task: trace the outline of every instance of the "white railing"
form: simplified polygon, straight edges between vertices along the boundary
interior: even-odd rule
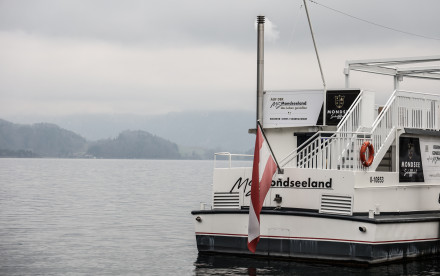
[[[311,164],[316,164],[323,160],[327,160],[325,152],[329,152],[330,145],[335,141],[339,141],[337,145],[341,147],[340,141],[344,141],[348,144],[354,137],[354,132],[359,130],[361,119],[361,107],[363,91],[361,91],[338,125],[336,132],[318,132],[302,144],[308,146],[301,146],[290,153],[281,162],[281,166],[292,165],[292,160],[298,159],[298,164],[304,165]],[[330,163],[335,165],[335,161],[333,158]],[[325,168],[329,167],[328,161],[326,161]],[[338,155],[339,160],[342,158]],[[340,134],[337,137],[336,134]]]
[[[359,151],[363,143],[371,138],[370,137],[369,133],[359,132],[335,132],[318,132],[314,138],[306,145],[304,146],[286,162],[285,161],[283,166],[289,166],[301,168],[331,169],[344,170],[360,170],[363,168],[359,160]]]
[[[397,91],[394,91],[381,112],[374,122],[372,128],[371,133],[372,143],[375,149],[375,156],[383,155],[388,148],[391,141],[386,142],[387,139],[392,140],[394,139],[394,136],[392,135],[398,126],[396,111],[398,108],[398,100]],[[381,159],[380,157],[375,159]]]
[[[220,152],[214,154],[214,168],[218,168],[218,161],[223,161],[223,162],[227,161],[227,163],[226,167],[231,168],[233,167],[233,158],[235,158],[234,162],[235,161],[239,161],[238,162],[242,161],[246,162],[252,161],[251,156],[253,159],[253,155],[243,154],[232,154],[228,152]],[[216,158],[220,156],[223,157],[227,158],[225,159],[223,159],[219,160]],[[223,167],[225,167],[224,165],[223,163]]]
[[[383,145],[386,138],[390,135],[390,131],[396,128],[413,128],[429,130],[439,130],[438,106],[440,98],[440,95],[425,94],[401,91],[395,91],[390,98],[382,111],[373,124],[371,132],[374,145]],[[377,148],[378,152],[380,149],[378,146]]]
[[[311,149],[308,151],[309,153],[306,152],[306,147],[313,141],[315,144],[317,139],[318,140],[322,133],[322,131],[318,131],[320,132],[317,132],[308,139],[300,146],[295,149],[291,152],[282,160],[281,159],[280,165],[281,167],[288,166],[292,166],[294,165],[290,163],[299,155],[303,156],[308,155],[309,155],[311,151]],[[333,132],[326,132],[328,133],[332,133],[333,135]],[[297,165],[293,166],[296,167],[296,166]]]
[[[399,91],[395,91],[390,98],[382,111],[373,124],[371,132],[372,141],[376,150],[374,163],[370,170],[374,170],[377,166],[396,137],[395,131],[399,128],[413,128],[429,130],[439,130],[438,106],[440,98],[439,95],[425,94],[413,92]]]
[[[354,132],[358,131],[359,128],[361,123],[361,107],[363,91],[361,91],[353,103],[337,126],[337,132]]]
[[[306,145],[299,148],[299,150],[292,156],[290,160],[292,161],[297,160],[296,164],[289,164],[301,168],[305,167],[310,168],[326,168],[332,165],[334,161],[329,154],[330,152],[329,148],[333,141],[332,137],[336,134],[332,132],[324,132],[320,131],[307,140],[303,145]]]
[[[362,113],[361,106],[362,97],[358,97],[339,125],[336,132],[318,132],[310,138],[294,151],[289,154],[281,163],[281,166],[289,166],[303,168],[332,169],[343,170],[375,170],[396,136],[396,128],[412,128],[432,130],[439,130],[439,112],[440,96],[438,95],[401,91],[395,91],[391,96],[380,114],[376,119],[372,125],[371,131],[367,132],[358,132]],[[371,142],[375,149],[375,162],[372,167],[366,168],[361,164],[359,151],[363,143],[367,140]]]
[[[396,105],[399,107],[396,116],[398,120],[397,123],[400,127],[407,128],[415,128],[431,130],[439,130],[439,108],[440,96],[433,94],[425,94],[413,92],[400,91],[397,96],[398,96]]]
[[[361,129],[362,106],[362,102],[364,93],[365,92],[361,91],[351,106],[347,111],[346,115],[342,119],[338,125],[336,133],[341,138],[337,140],[342,140],[345,142],[341,146],[345,145],[346,146],[341,148],[340,155],[338,155],[338,169],[345,169],[353,167],[355,163],[346,165],[351,162],[354,157],[352,157],[353,153],[349,151],[352,150],[351,145],[354,145],[359,134],[364,137],[366,137],[362,134],[356,133]]]

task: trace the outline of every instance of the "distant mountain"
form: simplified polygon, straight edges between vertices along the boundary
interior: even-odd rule
[[[194,148],[216,149],[219,151],[227,151],[237,153],[241,153],[252,149],[255,137],[252,135],[248,134],[248,129],[255,127],[255,113],[248,111],[188,111],[186,112],[175,112],[163,115],[152,116],[108,114],[96,115],[73,115],[61,117],[17,117],[13,120],[25,123],[33,123],[37,121],[44,121],[54,123],[64,128],[74,131],[89,140],[94,140],[111,138],[115,138],[123,131],[128,129],[133,130],[141,130],[149,132],[182,146]]]
[[[199,148],[201,147],[188,147],[180,146],[167,140],[152,134],[145,131],[124,131],[115,138],[104,139],[93,142],[87,140],[71,131],[61,128],[54,124],[40,123],[32,125],[16,124],[0,119],[0,157],[43,157],[66,158],[107,158],[140,159],[209,159],[213,158],[214,150]]]
[[[0,119],[0,152],[1,156],[33,157],[37,156],[44,157],[72,157],[81,152],[85,152],[87,145],[87,140],[73,132],[63,129],[53,124],[42,123],[31,125],[24,125],[16,124]]]
[[[116,139],[108,139],[102,140],[92,143],[88,150],[88,154],[100,158],[114,158],[119,159],[123,158],[134,159],[180,159],[181,157],[178,147],[175,143],[173,143],[144,131],[124,131]]]

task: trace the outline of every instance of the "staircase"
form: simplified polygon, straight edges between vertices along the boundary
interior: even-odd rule
[[[297,149],[292,152],[280,162],[282,167],[289,166],[301,168],[333,169],[340,170],[358,170],[375,171],[383,160],[397,136],[397,130],[407,128],[415,128],[429,130],[439,130],[439,121],[440,99],[439,95],[400,91],[394,91],[382,111],[370,127],[365,128],[361,123],[363,111],[362,106],[364,95],[360,94],[339,124],[335,132],[328,132],[322,131],[318,132]],[[370,141],[373,145],[375,150],[374,161],[370,167],[364,167],[360,161],[360,148],[365,141]]]
[[[392,156],[392,148],[390,147],[376,169],[376,171],[390,172],[393,171]]]

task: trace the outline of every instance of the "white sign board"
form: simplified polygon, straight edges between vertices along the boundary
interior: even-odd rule
[[[426,183],[433,183],[431,182],[438,183],[440,180],[440,139],[436,137],[420,137],[420,144],[424,179]]]
[[[263,124],[265,128],[286,127],[311,126],[315,126],[317,122],[321,108],[322,108],[324,96],[324,91],[320,90],[305,90],[301,91],[266,91],[263,100]]]

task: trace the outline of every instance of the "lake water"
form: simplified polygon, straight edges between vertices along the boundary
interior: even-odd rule
[[[226,275],[321,275],[326,274],[349,275],[436,275],[440,270],[440,257],[435,257],[425,260],[366,268],[336,266],[325,264],[279,261],[217,255],[199,255],[196,248],[191,210],[198,209],[201,202],[210,202],[213,161],[110,160],[42,159],[0,159],[0,275]]]

